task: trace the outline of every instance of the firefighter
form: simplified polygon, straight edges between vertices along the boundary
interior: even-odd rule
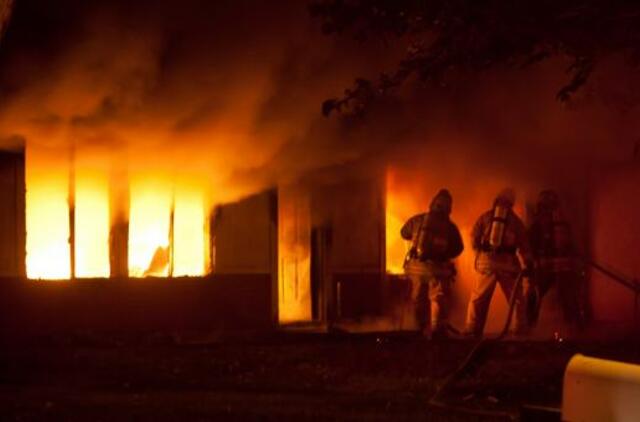
[[[528,275],[533,265],[529,244],[525,227],[522,221],[513,210],[515,202],[515,192],[511,189],[504,189],[496,198],[492,209],[482,214],[474,226],[472,232],[472,245],[476,253],[475,268],[479,275],[471,295],[468,307],[464,334],[468,336],[481,337],[483,332],[490,304],[496,285],[499,284],[508,301],[511,296],[519,274]],[[524,289],[520,288],[515,292],[515,334],[522,334],[526,333],[528,326],[526,317],[527,313]]]
[[[426,297],[427,293],[430,305],[432,339],[440,339],[448,337],[448,315],[451,286],[455,278],[456,272],[452,259],[460,255],[463,249],[463,244],[458,228],[450,219],[450,215],[452,207],[452,197],[448,190],[442,188],[431,201],[428,213],[421,213],[410,218],[401,229],[401,236],[406,240],[412,241],[412,245],[405,259],[404,268],[405,272],[411,281],[412,289],[411,299],[420,331],[424,332],[427,324]]]
[[[560,304],[566,321],[581,326],[581,308],[579,304],[580,293],[579,278],[575,268],[574,255],[574,248],[570,225],[564,218],[557,193],[552,190],[544,190],[539,195],[533,220],[529,232],[536,268],[535,284],[540,301],[552,286],[557,286]],[[537,309],[532,318],[535,322],[537,318]]]

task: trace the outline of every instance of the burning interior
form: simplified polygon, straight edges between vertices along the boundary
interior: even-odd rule
[[[141,171],[129,173],[125,176],[114,174],[107,159],[96,152],[73,151],[66,156],[55,150],[27,147],[25,164],[26,180],[26,274],[28,279],[67,280],[71,278],[107,278],[115,276],[143,277],[150,276],[162,277],[203,276],[210,272],[209,233],[209,207],[206,201],[206,192],[200,180],[189,180],[157,171]]]

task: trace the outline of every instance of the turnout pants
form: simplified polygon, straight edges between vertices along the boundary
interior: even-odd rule
[[[483,272],[477,280],[471,295],[467,310],[466,325],[465,331],[479,336],[483,333],[491,301],[496,285],[499,284],[508,302],[510,298],[516,283],[517,273],[502,271],[491,271],[489,272]],[[527,328],[526,317],[526,307],[522,284],[515,295],[514,324],[514,329],[515,333],[525,333]]]
[[[448,324],[449,300],[452,281],[450,278],[437,278],[430,275],[420,274],[408,274],[412,285],[411,302],[414,307],[416,321],[420,330],[424,330],[427,326],[428,320],[428,312],[430,316],[431,330],[435,332],[441,330],[445,330]]]

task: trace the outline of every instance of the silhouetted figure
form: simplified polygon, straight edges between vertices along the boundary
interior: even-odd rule
[[[508,301],[513,291],[518,275],[522,269],[517,254],[521,255],[528,273],[532,267],[532,257],[525,227],[522,221],[513,210],[515,202],[515,192],[510,189],[505,189],[496,198],[492,209],[486,212],[478,219],[472,231],[472,242],[476,255],[475,267],[480,276],[477,280],[471,295],[468,306],[465,331],[466,336],[482,337],[491,301],[496,285],[499,284]],[[525,334],[528,328],[525,296],[522,288],[518,288],[515,298],[515,324],[514,333],[519,334]]]
[[[441,189],[433,199],[430,205],[429,212],[416,215],[410,218],[401,229],[401,236],[406,240],[412,241],[412,246],[405,260],[404,268],[412,283],[412,302],[420,330],[424,332],[427,324],[426,319],[426,300],[427,292],[430,303],[432,338],[447,337],[448,318],[451,286],[455,278],[456,272],[452,259],[460,255],[463,250],[463,245],[459,231],[455,224],[449,219],[452,207],[452,197],[446,189]]]
[[[580,325],[582,321],[579,302],[580,294],[580,284],[575,265],[574,256],[574,245],[570,226],[562,212],[557,193],[552,190],[543,190],[539,196],[533,221],[529,230],[532,249],[534,254],[536,266],[535,284],[541,301],[552,286],[557,285],[559,300],[566,321]],[[534,320],[538,319],[536,313]]]

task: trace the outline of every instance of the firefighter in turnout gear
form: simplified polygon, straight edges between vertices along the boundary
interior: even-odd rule
[[[474,226],[472,232],[472,243],[476,255],[475,268],[479,275],[471,295],[467,311],[465,334],[469,336],[481,337],[484,329],[490,304],[496,285],[499,284],[508,301],[521,271],[527,276],[533,266],[532,257],[525,227],[523,223],[513,210],[515,202],[515,192],[510,189],[504,189],[496,198],[492,209],[481,215]],[[524,290],[520,287],[515,293],[515,334],[524,334],[528,327],[526,316],[526,304]],[[521,259],[524,263],[525,269],[521,265]]]
[[[581,325],[580,288],[579,278],[575,267],[574,250],[570,225],[563,216],[557,193],[552,190],[543,190],[539,196],[533,221],[529,231],[529,235],[533,252],[535,258],[536,270],[535,284],[540,300],[544,297],[551,287],[556,286],[564,316],[567,322]],[[537,320],[537,312],[534,313],[533,320]]]
[[[433,199],[430,205],[429,212],[416,215],[409,219],[401,229],[401,236],[406,240],[412,241],[412,245],[405,259],[404,269],[412,284],[412,303],[420,330],[424,331],[427,324],[426,297],[428,293],[430,307],[432,338],[447,338],[449,304],[451,287],[455,279],[456,271],[452,260],[461,254],[463,248],[463,244],[458,228],[450,219],[450,215],[452,207],[452,195],[445,189],[441,189]]]

